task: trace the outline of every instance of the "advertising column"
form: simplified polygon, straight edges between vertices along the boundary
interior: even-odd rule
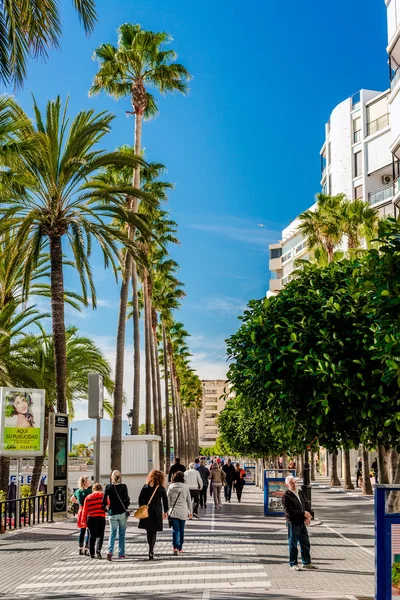
[[[49,418],[49,440],[48,463],[48,492],[54,494],[53,501],[53,509],[55,514],[66,513],[68,506],[68,446],[69,426],[68,415],[50,413]]]
[[[44,424],[45,406],[45,390],[18,388],[8,388],[2,387],[0,391],[1,414],[0,419],[0,455],[15,458],[28,458],[43,455]]]

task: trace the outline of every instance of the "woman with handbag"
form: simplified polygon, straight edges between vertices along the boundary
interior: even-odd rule
[[[164,486],[165,478],[165,474],[158,470],[152,470],[147,477],[147,481],[140,493],[139,500],[139,508],[134,515],[140,519],[138,527],[147,531],[147,539],[149,547],[149,560],[154,560],[154,549],[156,541],[157,531],[163,531],[163,519],[167,519],[168,505],[168,501],[166,491]]]
[[[176,472],[172,478],[173,483],[169,486],[167,494],[170,507],[169,516],[168,518],[170,527],[172,527],[173,550],[173,554],[183,553],[184,534],[185,524],[188,517],[192,519],[192,506],[190,490],[188,486],[184,482],[184,474],[181,472]]]
[[[108,543],[108,549],[107,560],[112,561],[117,533],[118,531],[118,557],[121,559],[125,558],[125,539],[127,524],[127,519],[129,515],[128,507],[129,509],[130,499],[128,493],[127,486],[121,482],[121,474],[119,470],[114,470],[111,475],[111,483],[106,485],[103,498],[103,507],[108,510],[110,529],[110,533]]]

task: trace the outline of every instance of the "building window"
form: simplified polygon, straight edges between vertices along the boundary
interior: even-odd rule
[[[358,143],[361,139],[361,117],[358,117],[353,120],[353,143]]]
[[[354,189],[354,195],[355,199],[362,199],[363,197],[363,187],[361,184],[360,186],[356,186]]]
[[[362,153],[361,151],[354,153],[354,177],[358,177],[358,176],[362,175]]]
[[[282,255],[282,248],[276,248],[270,250],[270,258],[273,259],[280,258]]]
[[[217,394],[217,389],[205,389],[205,394]]]

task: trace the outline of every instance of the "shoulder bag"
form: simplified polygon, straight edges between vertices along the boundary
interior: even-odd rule
[[[170,512],[172,512],[174,509],[181,493],[182,492],[179,492],[177,497],[172,508]],[[172,526],[172,518],[170,514],[168,516],[168,522],[170,529]]]
[[[133,516],[138,519],[145,519],[149,517],[148,507],[149,507],[152,500],[159,486],[157,485],[148,503],[144,505],[139,506],[137,510],[135,512]]]
[[[114,489],[120,502],[122,507],[123,507],[126,517],[128,518],[130,515],[131,514],[129,510],[127,510],[124,504],[121,499],[117,490],[116,485],[114,485]]]

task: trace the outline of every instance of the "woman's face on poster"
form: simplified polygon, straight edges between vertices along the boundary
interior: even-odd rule
[[[25,416],[28,410],[28,405],[27,401],[19,396],[18,395],[15,399],[14,404],[15,409],[17,413]]]

